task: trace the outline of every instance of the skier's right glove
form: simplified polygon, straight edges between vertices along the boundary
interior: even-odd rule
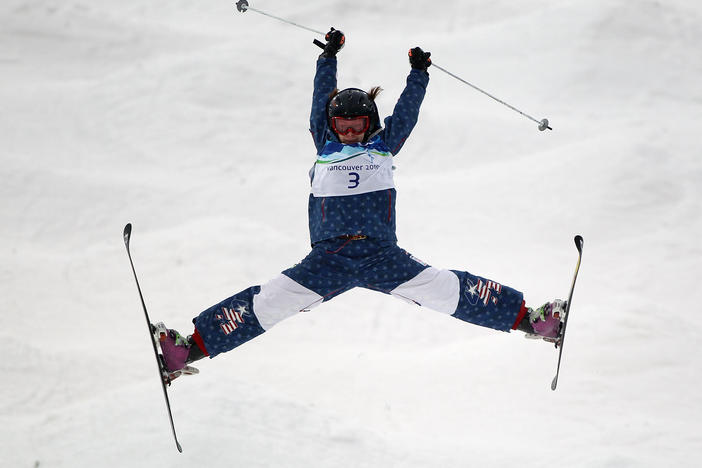
[[[332,27],[331,27],[330,31],[325,35],[325,40],[327,41],[323,48],[324,52],[320,55],[321,57],[332,58],[336,57],[336,55],[343,47],[345,43],[345,36],[343,32]]]
[[[424,52],[420,47],[416,47],[409,50],[408,54],[410,63],[412,68],[424,71],[426,71],[429,66],[431,66],[430,52]]]

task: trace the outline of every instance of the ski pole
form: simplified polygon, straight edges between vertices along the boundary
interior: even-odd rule
[[[549,125],[549,120],[544,118],[540,121],[523,112],[498,98],[474,85],[432,62],[435,67],[441,71],[484,94],[496,101],[504,105],[527,118],[539,124],[538,130],[542,131],[547,129],[554,130]],[[303,29],[325,36],[325,33],[311,28],[270,14],[250,6],[247,0],[238,0],[236,4],[238,11],[243,12],[250,10],[302,29]],[[313,42],[321,48],[324,48],[324,44],[316,38]]]
[[[549,125],[549,121],[545,118],[540,121],[527,114],[507,103],[489,93],[465,80],[443,68],[432,61],[432,65],[439,70],[458,80],[463,83],[484,94],[496,101],[502,104],[516,112],[539,124],[538,130],[543,131],[547,129],[554,130]]]
[[[250,10],[258,13],[275,19],[288,24],[310,31],[324,36],[325,33],[308,27],[270,14],[258,9],[249,6],[248,0],[239,0],[236,4],[238,11],[243,12]]]

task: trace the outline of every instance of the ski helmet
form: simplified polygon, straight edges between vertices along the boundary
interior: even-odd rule
[[[327,106],[327,114],[329,121],[330,128],[334,129],[332,122],[333,117],[356,117],[367,116],[369,120],[369,125],[362,142],[366,142],[369,136],[377,132],[380,128],[380,121],[376,104],[366,91],[356,88],[347,88],[332,96]]]

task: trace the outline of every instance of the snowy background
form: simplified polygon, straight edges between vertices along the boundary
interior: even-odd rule
[[[434,68],[418,125],[397,160],[399,245],[436,267],[465,269],[522,290],[530,306],[567,294],[576,257],[573,235],[584,235],[585,248],[558,391],[550,391],[557,355],[552,345],[470,325],[369,291],[353,290],[309,313],[296,316],[238,350],[201,364],[199,377],[178,379],[170,393],[183,454],[173,444],[138,297],[121,237],[124,224],[133,222],[132,252],[151,316],[189,334],[191,318],[207,307],[294,264],[309,251],[306,212],[309,168],[315,156],[307,124],[315,60],[320,51],[311,42],[315,35],[252,12],[238,14],[233,2],[130,0],[2,0],[0,14],[0,467],[444,467],[449,466],[540,467],[558,460],[568,467],[696,466],[702,450],[700,279],[702,275],[702,153],[700,146],[702,107],[702,3],[691,0],[400,1],[255,1],[252,6],[324,31],[332,25],[347,32],[347,47],[340,53],[339,86],[385,87],[379,99],[380,114],[389,115],[408,74],[407,49],[420,44],[437,63],[538,118],[549,117],[554,132],[539,132],[533,123]]]

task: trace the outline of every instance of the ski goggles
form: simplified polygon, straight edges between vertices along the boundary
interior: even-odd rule
[[[368,130],[370,124],[370,120],[368,116],[357,116],[355,117],[333,117],[331,120],[333,130],[338,134],[346,135],[350,133],[358,135],[363,134]]]

